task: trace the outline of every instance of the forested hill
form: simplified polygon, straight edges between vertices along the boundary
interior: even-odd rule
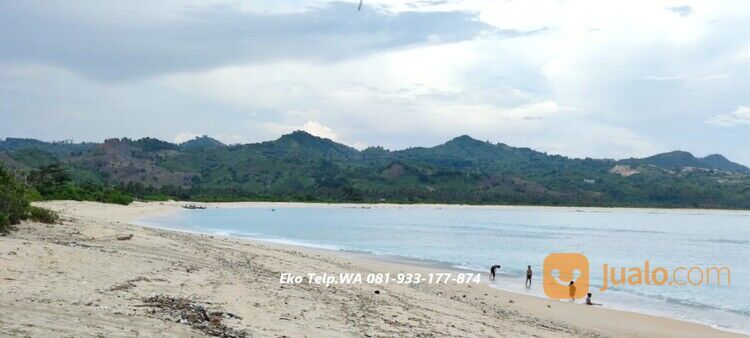
[[[102,143],[45,142],[29,139],[8,138],[0,142],[0,162],[53,196],[66,196],[56,185],[116,189],[141,199],[159,199],[170,198],[207,201],[254,200],[297,201],[496,204],[733,208],[750,209],[750,169],[717,154],[698,159],[690,153],[677,151],[639,159],[575,159],[511,146],[480,141],[467,136],[461,136],[434,147],[418,147],[395,151],[373,146],[362,151],[297,130],[274,141],[229,146],[205,136],[178,145],[155,139],[110,139]],[[65,173],[54,182],[43,181],[50,172]]]

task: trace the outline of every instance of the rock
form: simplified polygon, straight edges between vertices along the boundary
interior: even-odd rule
[[[228,319],[237,319],[241,320],[243,319],[239,316],[235,314],[229,312],[225,312],[227,313],[224,313],[224,317]]]
[[[119,240],[130,240],[135,235],[131,233],[131,234],[121,236],[117,236],[116,239]]]

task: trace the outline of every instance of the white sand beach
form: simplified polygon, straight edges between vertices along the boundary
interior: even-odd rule
[[[23,337],[63,336],[142,337],[223,335],[256,337],[423,336],[496,337],[500,336],[713,337],[742,336],[702,325],[646,315],[556,301],[497,290],[485,284],[353,285],[279,285],[280,274],[287,272],[301,275],[310,272],[438,272],[428,267],[383,261],[337,252],[149,228],[130,223],[145,216],[168,214],[182,207],[178,202],[135,203],[125,206],[85,202],[56,201],[38,204],[60,212],[62,223],[51,225],[23,222],[16,231],[0,239],[0,336]],[[205,313],[206,319],[182,318],[166,301],[174,298],[200,316]],[[209,204],[210,207],[236,207],[248,204]]]

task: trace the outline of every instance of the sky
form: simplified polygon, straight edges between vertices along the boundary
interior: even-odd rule
[[[297,129],[360,148],[379,145],[393,150],[416,146],[434,146],[460,135],[574,157],[616,158],[641,157],[672,150],[690,151],[699,157],[718,152],[737,162],[750,166],[750,1],[602,1],[364,0],[360,11],[357,1],[105,1],[5,1],[0,2],[0,137],[25,137],[49,140],[99,141],[114,137],[155,137],[177,143],[205,134],[230,144],[271,140]]]

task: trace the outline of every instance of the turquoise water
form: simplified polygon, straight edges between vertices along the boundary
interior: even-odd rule
[[[369,207],[307,206],[303,207],[264,207],[229,209],[184,210],[176,214],[142,220],[142,224],[166,228],[263,240],[291,244],[435,261],[455,267],[485,272],[491,264],[502,264],[502,277],[491,286],[516,292],[544,296],[540,280],[531,288],[523,288],[523,275],[527,265],[531,265],[536,277],[541,279],[543,259],[552,252],[577,252],[586,255],[590,263],[592,291],[595,300],[608,307],[659,315],[707,324],[721,328],[748,333],[750,327],[750,212],[633,210],[623,209],[515,208],[441,207]],[[601,293],[603,263],[618,267],[642,267],[648,259],[652,267],[661,266],[671,271],[678,266],[727,267],[731,269],[731,286],[655,286],[617,286]]]

